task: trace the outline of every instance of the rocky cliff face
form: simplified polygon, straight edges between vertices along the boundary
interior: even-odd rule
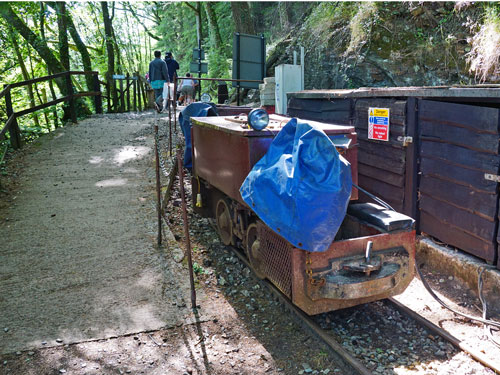
[[[469,72],[473,36],[480,27],[479,21],[485,9],[478,5],[470,5],[458,10],[458,4],[451,2],[402,3],[398,2],[355,3],[349,2],[322,3],[315,7],[302,24],[295,27],[288,36],[276,44],[268,59],[268,75],[273,75],[275,65],[283,63],[292,63],[293,50],[299,51],[299,46],[305,46],[305,89],[322,88],[342,88],[396,86],[430,86],[475,83],[474,74]]]

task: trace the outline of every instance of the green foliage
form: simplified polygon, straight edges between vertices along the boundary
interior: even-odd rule
[[[486,81],[489,75],[500,75],[500,6],[497,4],[486,4],[484,11],[484,19],[481,25],[471,24],[472,28],[478,27],[478,30],[473,37],[471,42],[472,48],[467,57],[470,65],[470,71],[475,73],[475,78],[480,82]]]
[[[194,262],[193,265],[193,271],[196,275],[205,274],[208,272],[201,266],[196,262]]]

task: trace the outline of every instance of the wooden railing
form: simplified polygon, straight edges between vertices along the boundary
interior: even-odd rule
[[[113,88],[117,93],[117,99],[115,102],[110,95],[110,90],[107,83],[103,81],[99,81],[106,89],[106,95],[102,96],[107,99],[108,107],[108,112],[119,112],[140,111],[149,107],[148,103],[146,83],[145,78],[140,76],[138,72],[134,72],[132,76],[128,73],[125,75],[115,75],[112,81]],[[118,82],[118,88],[117,85],[117,80]]]
[[[68,71],[34,79],[5,85],[3,90],[0,94],[0,100],[5,97],[6,110],[8,119],[3,127],[0,131],[0,141],[4,140],[7,130],[10,134],[10,141],[13,148],[20,148],[21,144],[21,136],[19,127],[17,122],[17,118],[35,112],[62,102],[68,102],[71,119],[73,123],[77,122],[74,99],[79,97],[90,96],[94,96],[94,101],[96,113],[102,113],[102,94],[100,90],[100,84],[97,71],[82,72],[76,71]],[[37,83],[46,81],[53,79],[65,79],[66,91],[66,96],[23,110],[16,112],[13,111],[11,91],[12,89]],[[71,78],[74,75],[93,75],[93,91],[80,92],[74,93]]]

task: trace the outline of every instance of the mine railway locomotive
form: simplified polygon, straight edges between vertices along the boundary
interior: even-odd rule
[[[214,218],[221,242],[241,248],[245,253],[256,275],[269,280],[298,307],[310,315],[339,309],[386,298],[403,292],[413,277],[415,254],[414,220],[379,204],[358,202],[357,175],[357,136],[353,126],[335,125],[271,115],[268,126],[259,131],[247,125],[247,116],[191,117],[193,207],[201,216]]]

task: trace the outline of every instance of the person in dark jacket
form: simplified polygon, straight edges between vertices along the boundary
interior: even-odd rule
[[[169,78],[168,69],[166,63],[161,58],[161,51],[155,51],[154,53],[155,59],[149,63],[149,78],[151,86],[154,90],[155,96],[155,109],[160,113],[163,108],[163,87],[165,82],[170,83]]]
[[[171,52],[167,52],[166,54],[165,61],[167,65],[170,82],[173,83],[174,79],[174,76],[177,76],[176,71],[180,68],[178,62],[174,59],[172,54]]]

